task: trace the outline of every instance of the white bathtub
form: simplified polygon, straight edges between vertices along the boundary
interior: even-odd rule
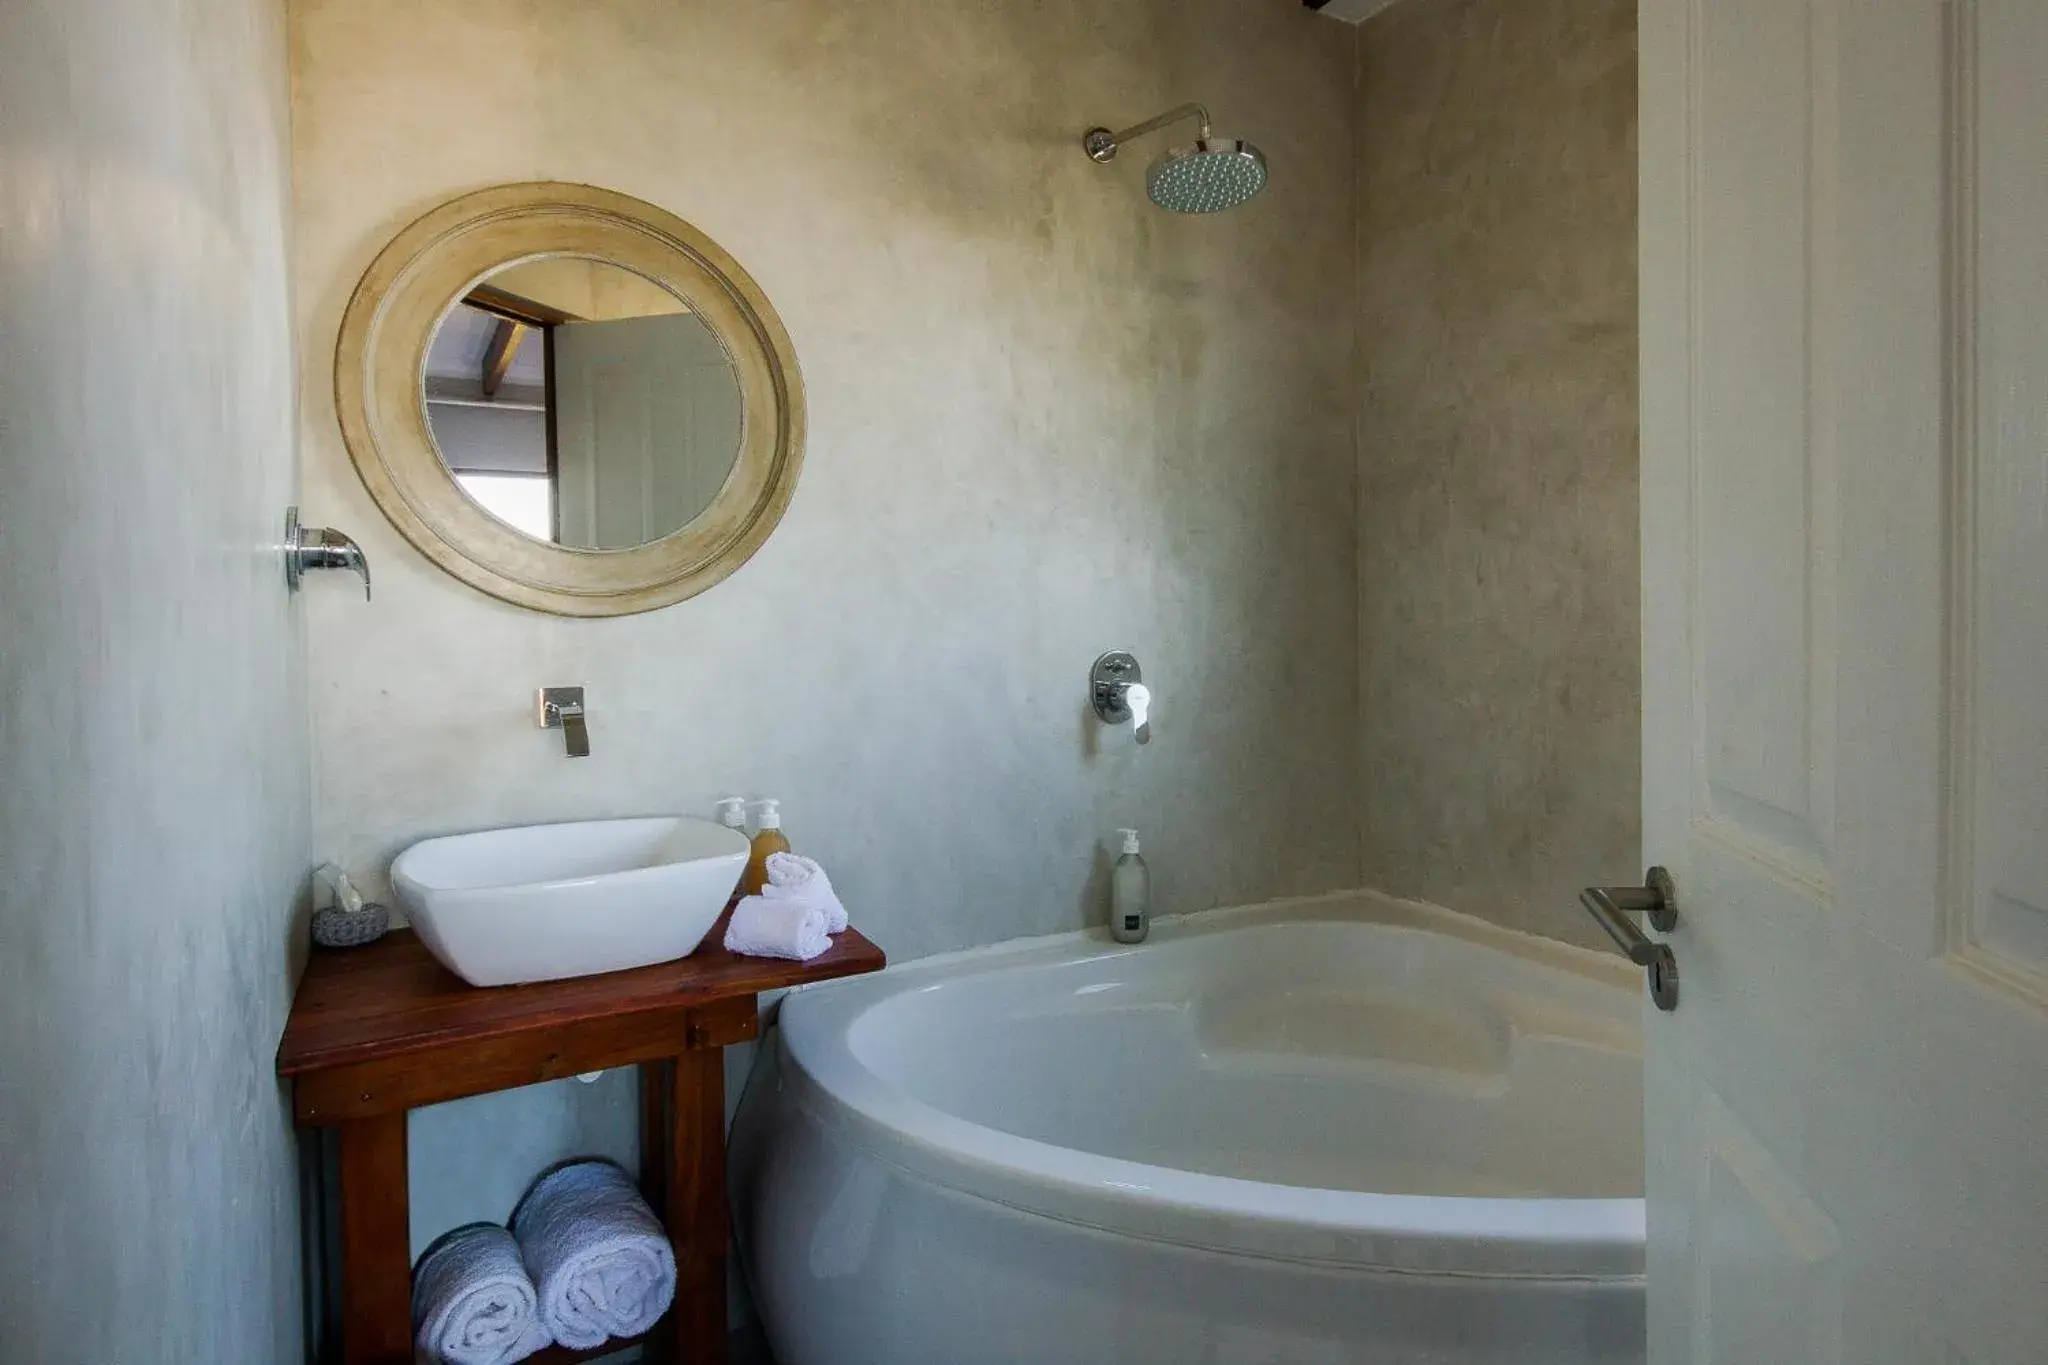
[[[1626,962],[1500,931],[1450,913],[1364,895],[1189,916],[1128,949],[1097,935],[1070,935],[922,961],[866,979],[807,989],[783,1002],[777,1047],[743,1101],[733,1141],[737,1224],[757,1306],[780,1365],[1348,1365],[1355,1361],[1441,1365],[1603,1365],[1644,1359],[1639,989]]]

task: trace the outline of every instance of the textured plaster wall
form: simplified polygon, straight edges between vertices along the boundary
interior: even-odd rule
[[[940,5],[902,0],[593,0],[585,4],[297,0],[292,5],[298,306],[308,515],[357,534],[375,565],[377,601],[319,583],[310,602],[317,847],[376,883],[405,844],[426,835],[513,822],[651,811],[702,811],[725,792],[780,795],[793,841],[826,862],[860,922],[898,958],[1082,925],[1102,916],[1105,838],[1120,824],[1143,829],[1161,911],[1355,885],[1357,865],[1352,315],[1336,306],[1352,280],[1353,34],[1292,4],[1221,0]],[[383,241],[441,199],[496,181],[578,179],[643,197],[694,222],[731,251],[767,291],[793,336],[810,398],[804,477],[782,528],[739,574],[697,600],[609,623],[554,620],[492,602],[431,567],[386,525],[350,467],[333,415],[330,354],[348,292]],[[630,1080],[619,1076],[585,1092],[568,1085],[426,1113],[414,1123],[416,1237],[464,1217],[500,1217],[545,1150],[630,1141]],[[1079,152],[1079,134],[1196,97],[1272,157],[1272,189],[1247,209],[1206,219],[1165,215],[1143,197],[1147,144],[1105,169]],[[1105,647],[1134,649],[1159,697],[1156,741],[1142,753],[1083,713],[1087,665]],[[573,762],[530,722],[531,690],[546,683],[588,687],[593,757]]]
[[[303,1358],[294,1148],[272,1062],[294,975],[286,943],[308,851],[307,729],[300,629],[281,580],[276,539],[295,481],[294,371],[287,292],[287,76],[283,12],[265,0],[12,1],[0,7],[0,1359],[9,1362],[283,1362]]]
[[[1639,879],[1639,667],[1637,497],[1634,0],[1407,0],[1360,28],[1358,179],[1359,518],[1362,882],[1568,940],[1601,941],[1573,900],[1580,885]]]

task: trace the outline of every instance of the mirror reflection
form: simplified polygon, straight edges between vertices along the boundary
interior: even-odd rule
[[[516,263],[494,272],[448,310],[429,346],[422,386],[428,425],[443,463],[468,496],[501,522],[538,540],[591,550],[624,550],[661,539],[684,527],[710,505],[734,466],[741,446],[743,407],[738,375],[717,336],[678,295],[624,267],[584,257],[556,256]]]

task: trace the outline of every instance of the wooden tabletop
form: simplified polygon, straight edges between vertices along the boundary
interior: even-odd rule
[[[298,988],[277,1056],[278,1073],[288,1076],[590,1020],[662,1011],[878,970],[886,964],[883,951],[853,928],[837,934],[828,952],[805,962],[735,955],[723,949],[723,917],[694,954],[676,961],[602,975],[526,985],[485,988],[471,987],[436,962],[412,930],[396,930],[374,943],[354,949],[314,951]]]

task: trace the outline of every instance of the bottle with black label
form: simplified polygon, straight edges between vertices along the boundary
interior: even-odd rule
[[[1150,907],[1149,869],[1141,855],[1138,834],[1132,828],[1119,831],[1122,837],[1122,854],[1114,866],[1111,889],[1111,932],[1119,943],[1136,943],[1145,939],[1149,929]]]

